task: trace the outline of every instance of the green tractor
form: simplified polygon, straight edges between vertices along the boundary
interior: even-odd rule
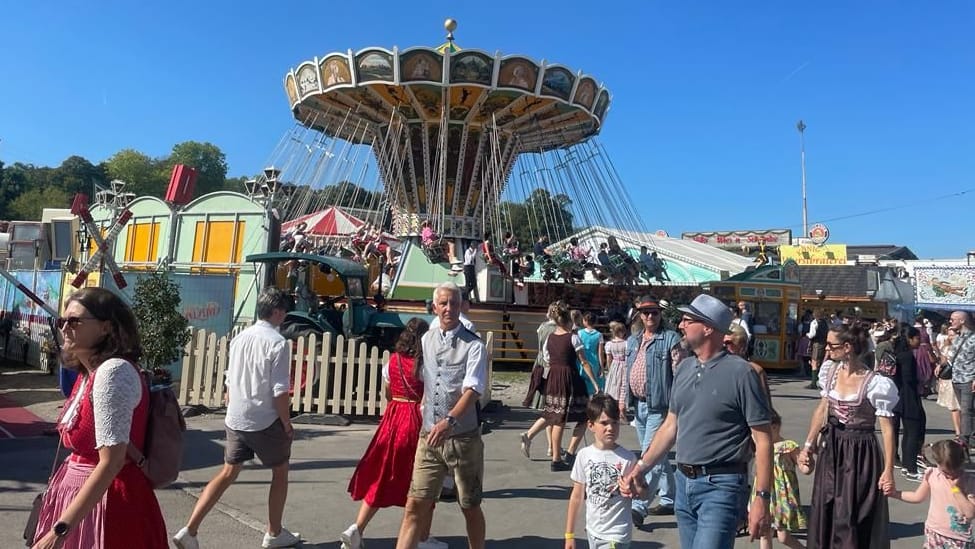
[[[246,261],[265,265],[263,286],[272,285],[294,295],[295,307],[286,317],[280,328],[281,335],[292,340],[311,334],[322,336],[327,333],[365,341],[370,347],[375,346],[391,350],[409,318],[418,315],[380,311],[366,300],[369,272],[362,264],[334,256],[289,252],[270,252],[246,256]],[[433,316],[419,315],[430,321]],[[319,378],[317,370],[313,382]]]

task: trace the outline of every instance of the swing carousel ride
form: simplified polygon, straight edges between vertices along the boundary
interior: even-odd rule
[[[645,236],[642,222],[603,146],[596,140],[610,109],[610,92],[593,77],[561,65],[520,56],[461,49],[453,41],[454,20],[447,19],[447,42],[438,48],[416,47],[403,50],[376,48],[327,54],[302,63],[287,73],[284,84],[296,125],[284,136],[270,158],[275,168],[264,173],[276,181],[290,181],[286,200],[277,205],[283,224],[282,249],[351,256],[356,262],[403,265],[412,259],[440,267],[445,276],[459,273],[465,242],[477,241],[481,260],[508,282],[521,286],[526,282],[576,282],[585,278],[630,285],[661,276],[610,237],[604,253],[598,254],[599,242],[568,242],[574,228],[611,227],[613,233]],[[312,214],[334,204],[360,204],[361,220],[351,223],[350,232],[316,237],[306,233]],[[517,242],[517,234],[530,235],[532,242]],[[403,283],[403,274],[391,276]],[[493,242],[503,251],[496,255]]]

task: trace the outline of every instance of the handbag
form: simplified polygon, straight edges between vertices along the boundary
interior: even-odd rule
[[[23,535],[24,540],[27,547],[32,547],[39,519],[40,512],[42,508],[47,491],[49,490],[51,481],[55,473],[61,448],[61,438],[59,435],[58,440],[58,444],[51,470],[45,489],[36,495],[32,503],[32,506],[25,527]]]
[[[945,380],[951,380],[953,371],[952,363],[953,363],[960,351],[967,338],[971,336],[971,333],[966,333],[959,343],[952,356],[951,360],[946,362],[941,368],[938,375],[938,379]]]

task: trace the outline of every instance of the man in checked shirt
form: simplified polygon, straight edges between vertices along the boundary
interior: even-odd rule
[[[657,299],[650,296],[642,296],[637,303],[638,318],[643,323],[643,331],[628,338],[626,356],[628,387],[628,406],[635,410],[635,424],[641,447],[641,453],[646,451],[667,414],[675,367],[685,357],[680,334],[662,326],[661,308]],[[670,515],[674,513],[675,486],[672,466],[665,458],[646,473],[648,500],[633,498],[632,509],[634,524],[641,525],[647,515]],[[650,503],[657,492],[660,497],[657,505],[651,507]]]

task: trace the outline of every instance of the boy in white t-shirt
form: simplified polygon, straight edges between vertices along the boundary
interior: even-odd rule
[[[635,454],[617,445],[620,415],[618,402],[610,396],[600,393],[592,397],[587,408],[588,428],[594,434],[595,443],[578,451],[571,474],[573,489],[569,501],[565,534],[565,549],[575,549],[575,521],[585,493],[586,509],[586,527],[590,549],[627,549],[630,545],[633,523],[631,511],[631,501],[634,491],[642,497],[646,496],[646,486],[639,475],[640,485],[625,485],[620,483],[637,460]]]

